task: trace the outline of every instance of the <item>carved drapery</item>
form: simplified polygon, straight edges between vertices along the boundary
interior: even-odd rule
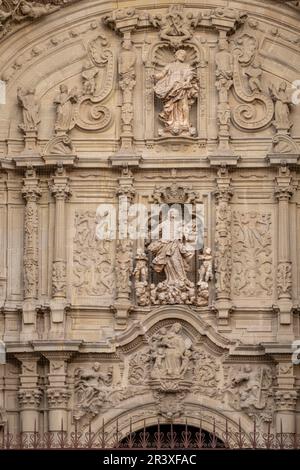
[[[22,195],[26,202],[25,210],[24,233],[24,298],[27,300],[33,300],[37,299],[38,291],[38,229],[39,225],[38,212],[38,207],[37,202],[41,195],[35,171],[29,168],[26,172],[26,176],[24,180],[24,185],[22,191]]]

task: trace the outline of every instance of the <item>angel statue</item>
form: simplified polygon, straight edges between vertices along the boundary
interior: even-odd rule
[[[160,135],[168,134],[177,135],[187,135],[194,136],[197,130],[191,125],[190,118],[190,110],[197,97],[198,91],[198,85],[194,70],[191,65],[185,62],[187,54],[185,50],[181,49],[176,51],[175,56],[175,60],[164,67],[163,71],[155,74],[153,79],[157,82],[154,87],[154,91],[157,97],[163,101],[163,109],[159,116],[160,120],[164,123],[165,129],[160,131]]]

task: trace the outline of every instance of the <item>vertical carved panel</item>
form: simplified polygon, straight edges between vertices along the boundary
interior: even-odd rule
[[[73,260],[73,286],[77,295],[80,297],[112,296],[114,291],[113,255],[112,257],[113,244],[113,240],[99,240],[96,236],[96,215],[94,211],[75,212],[75,230]]]
[[[233,214],[233,240],[232,244],[233,248],[233,267],[232,284],[233,294],[237,296],[252,297],[252,296],[259,297],[271,296],[273,287],[273,276],[272,239],[271,234],[272,218],[270,213],[261,213],[256,211],[246,212],[235,211]]]

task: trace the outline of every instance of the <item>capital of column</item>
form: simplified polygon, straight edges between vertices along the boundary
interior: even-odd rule
[[[275,396],[276,410],[279,411],[293,411],[296,409],[297,397],[297,391],[295,390],[278,390],[275,392]]]
[[[18,393],[18,397],[19,405],[21,409],[35,409],[39,407],[41,402],[42,396],[42,392],[39,388],[35,388],[29,389],[31,388],[21,388]]]
[[[46,392],[47,400],[49,408],[56,409],[65,408],[68,406],[69,398],[70,400],[71,393],[67,388],[63,387],[61,388],[48,388]]]
[[[290,175],[290,171],[288,166],[286,162],[282,162],[278,170],[278,175],[275,179],[276,186],[275,189],[274,194],[278,201],[289,201],[293,195],[295,188],[293,184],[293,180]]]
[[[50,187],[51,193],[56,200],[62,200],[64,201],[68,199],[72,194],[70,188],[68,184],[68,179],[64,177],[61,179],[55,178],[52,185]]]
[[[286,186],[285,185],[283,186],[279,185],[277,181],[277,186],[276,186],[274,194],[275,194],[275,198],[279,201],[286,201],[288,202],[290,200],[294,193],[294,189],[292,185],[290,184]]]

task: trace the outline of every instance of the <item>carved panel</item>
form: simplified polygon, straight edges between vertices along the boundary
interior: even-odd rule
[[[113,244],[112,240],[99,240],[96,235],[96,212],[92,211],[76,212],[75,217],[75,230],[73,260],[73,286],[77,295],[81,297],[95,297],[99,296],[112,297],[115,288],[114,281],[114,273],[113,269],[114,263],[112,252],[113,248]]]
[[[246,212],[241,212],[235,211],[233,214],[233,231],[232,252],[233,260],[232,287],[234,295],[248,297],[263,297],[272,295],[273,283],[273,271],[272,238],[271,232],[272,224],[272,217],[270,213],[261,213],[256,211]]]

